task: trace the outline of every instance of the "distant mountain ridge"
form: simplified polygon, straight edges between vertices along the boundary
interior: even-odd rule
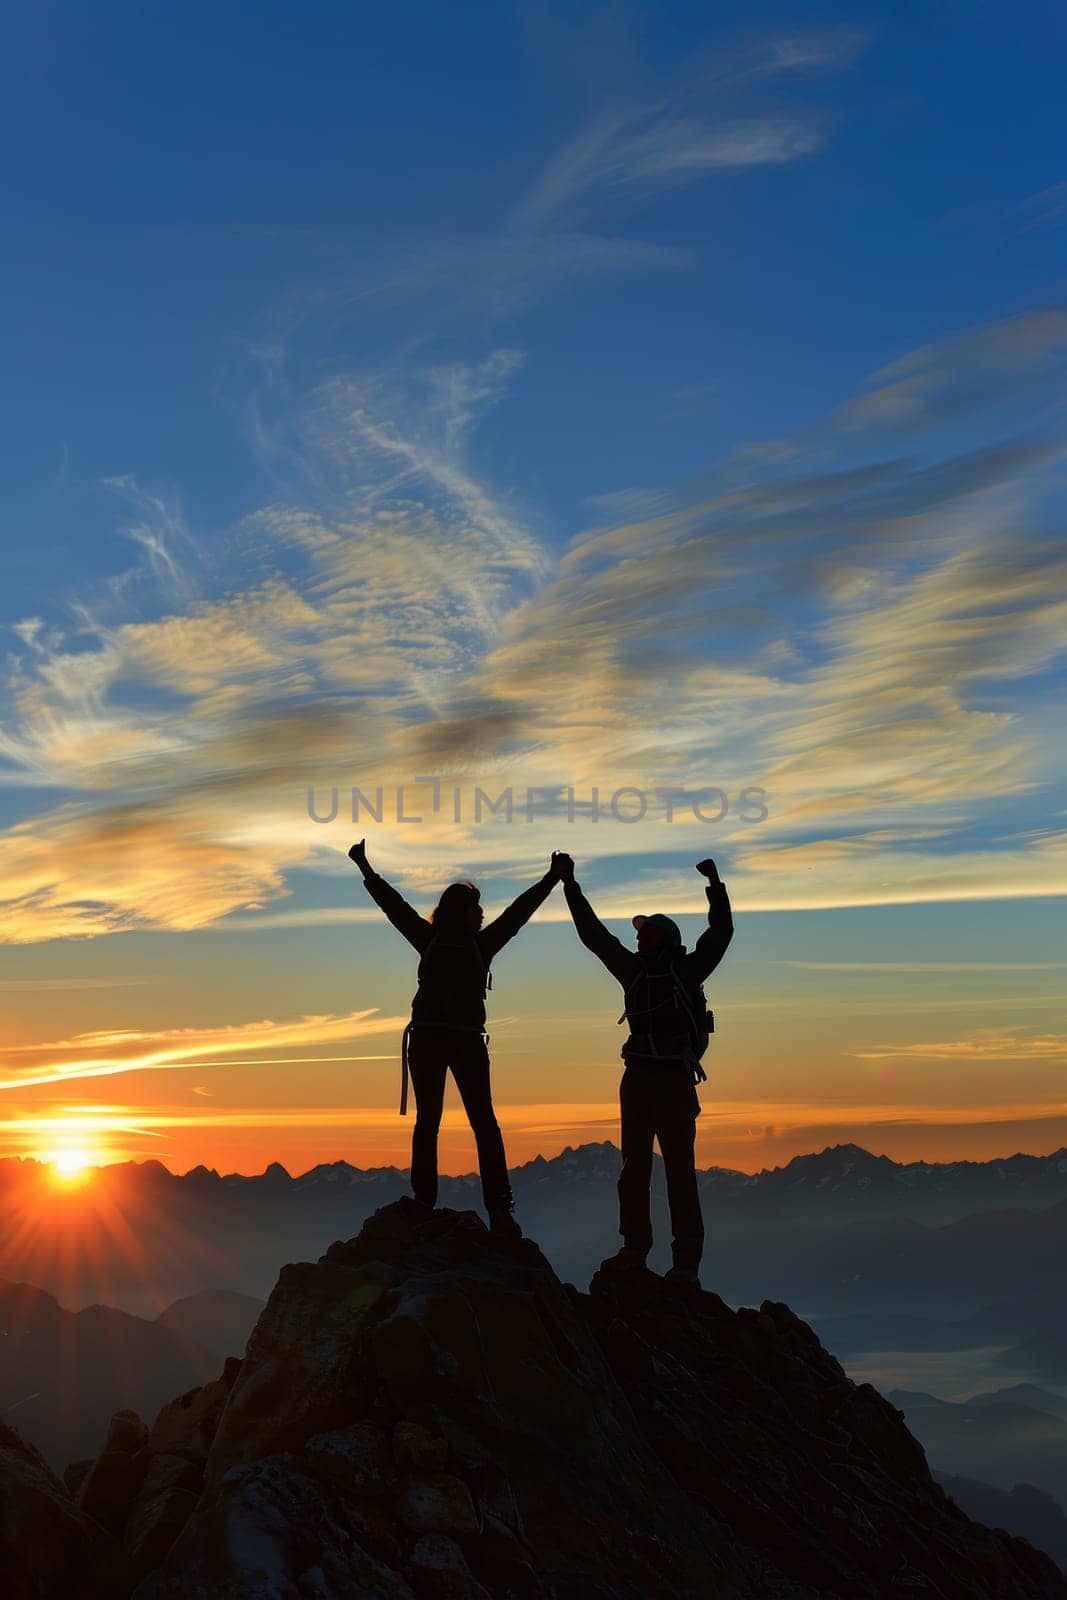
[[[176,1392],[213,1378],[220,1363],[216,1355],[189,1337],[111,1306],[93,1305],[74,1313],[61,1307],[52,1295],[31,1285],[0,1279],[0,1415],[7,1415],[54,1465],[98,1451],[113,1412],[126,1406],[152,1413]]]
[[[1067,1501],[1067,1419],[1034,1405],[1004,1401],[994,1404],[950,1401],[920,1392],[889,1390],[885,1397],[903,1412],[909,1429],[920,1441],[934,1470],[955,1475],[974,1476],[1006,1492],[1019,1483],[1029,1483],[1055,1498],[1061,1508]]]
[[[897,1163],[853,1145],[839,1145],[754,1175],[711,1166],[698,1177],[709,1241],[705,1276],[731,1304],[754,1303],[769,1293],[790,1299],[811,1317],[906,1310],[914,1316],[962,1319],[998,1301],[1046,1296],[1050,1265],[1067,1246],[1067,1149],[1045,1156],[1018,1155],[984,1163]],[[293,1177],[276,1161],[259,1174],[222,1173],[200,1166],[178,1176],[155,1160],[105,1165],[78,1191],[58,1190],[44,1164],[25,1158],[0,1159],[0,1257],[8,1275],[45,1287],[69,1307],[99,1300],[151,1318],[176,1299],[218,1288],[261,1298],[269,1291],[277,1256],[306,1257],[345,1229],[352,1235],[373,1211],[409,1192],[407,1172],[392,1165],[363,1169],[339,1158]],[[619,1150],[608,1140],[534,1158],[511,1172],[523,1230],[550,1251],[564,1277],[581,1285],[616,1244]],[[463,1209],[479,1205],[481,1187],[474,1173],[441,1179],[440,1205]],[[652,1265],[663,1267],[669,1232],[659,1163],[653,1188],[657,1246]],[[1043,1317],[1006,1319],[1002,1343],[1011,1345],[1046,1330]],[[29,1207],[37,1220],[32,1231],[19,1226]],[[135,1232],[141,1248],[129,1251],[125,1229]],[[1017,1376],[1042,1376],[1037,1360]]]
[[[1027,1483],[1020,1483],[1007,1490],[971,1478],[934,1471],[934,1477],[967,1515],[986,1526],[1003,1529],[1030,1542],[1057,1562],[1061,1569],[1067,1572],[1067,1515],[1053,1497]]]
[[[156,1324],[167,1329],[180,1339],[210,1351],[220,1362],[232,1355],[241,1356],[249,1335],[265,1304],[262,1299],[229,1290],[210,1288],[180,1299],[169,1306],[155,1319]]]
[[[786,1165],[749,1173],[714,1165],[697,1173],[701,1187],[722,1196],[872,1195],[927,1196],[990,1190],[1004,1201],[1011,1195],[1042,1208],[1067,1195],[1067,1146],[1043,1157],[1021,1153],[982,1162],[898,1162],[854,1144],[841,1144],[792,1158]],[[363,1168],[342,1159],[320,1164],[294,1176],[279,1162],[271,1162],[261,1174],[221,1173],[201,1164],[177,1175],[154,1158],[142,1162],[113,1163],[95,1171],[141,1176],[145,1181],[181,1182],[209,1189],[219,1187],[277,1191],[406,1183],[407,1169],[391,1165]],[[539,1155],[511,1170],[514,1185],[524,1186],[548,1181],[583,1181],[615,1178],[622,1155],[612,1141],[569,1146],[552,1158]],[[0,1193],[13,1176],[44,1165],[29,1157],[0,1158]],[[444,1177],[443,1184],[468,1189],[478,1186],[476,1173]]]

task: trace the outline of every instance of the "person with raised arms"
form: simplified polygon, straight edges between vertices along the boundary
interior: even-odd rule
[[[476,1141],[484,1205],[494,1234],[520,1238],[502,1136],[492,1102],[485,1002],[492,960],[545,900],[561,876],[555,860],[543,877],[523,892],[485,927],[480,892],[472,882],[455,882],[444,889],[429,919],[423,917],[369,864],[363,839],[348,851],[374,901],[419,954],[418,985],[402,1044],[401,1114],[406,1114],[409,1076],[417,1107],[412,1141],[411,1184],[415,1198],[431,1211],[436,1205],[438,1186],[438,1139],[448,1070],[452,1072]]]
[[[678,924],[664,914],[634,915],[637,950],[628,949],[597,917],[577,882],[572,857],[557,853],[552,862],[564,881],[564,891],[580,941],[601,960],[624,989],[628,1035],[620,1052],[625,1065],[620,1085],[622,1164],[618,1185],[622,1249],[602,1264],[605,1271],[644,1267],[653,1242],[650,1197],[654,1142],[658,1142],[664,1164],[673,1237],[673,1267],[666,1277],[681,1285],[698,1286],[704,1231],[695,1167],[695,1129],[700,1106],[695,1084],[707,1077],[700,1063],[714,1025],[701,985],[720,963],[734,934],[729,896],[710,857],[696,867],[707,880],[708,925],[691,952],[686,951]]]

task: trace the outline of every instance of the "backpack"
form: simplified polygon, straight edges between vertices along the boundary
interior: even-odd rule
[[[482,1028],[484,1024],[484,999],[492,984],[491,974],[474,936],[435,934],[423,950],[418,967],[417,1009],[427,1023]]]
[[[714,1013],[708,1008],[703,985],[688,986],[672,962],[668,968],[654,973],[644,969],[637,973],[625,992],[626,1008],[618,1023],[629,1022],[632,1037],[645,1043],[646,1050],[623,1049],[624,1058],[681,1060],[691,1067],[695,1083],[705,1081],[707,1076],[701,1063],[714,1031]],[[643,1007],[631,1002],[631,995],[643,978],[646,984],[645,997],[648,1003]],[[653,986],[662,990],[659,998],[653,999]]]

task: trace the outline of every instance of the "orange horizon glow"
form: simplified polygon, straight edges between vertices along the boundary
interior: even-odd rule
[[[197,1166],[254,1177],[276,1161],[295,1177],[318,1165],[343,1159],[355,1167],[409,1167],[411,1124],[390,1107],[319,1107],[213,1110],[197,1115],[170,1109],[112,1108],[0,1121],[0,1155],[27,1157],[48,1165],[57,1186],[73,1187],[85,1181],[91,1169],[153,1159],[178,1176]],[[1067,1102],[958,1106],[943,1104],[905,1108],[893,1103],[833,1104],[706,1101],[698,1123],[697,1160],[699,1167],[721,1166],[753,1174],[836,1144],[854,1144],[899,1162],[1004,1159],[1020,1151],[1047,1156],[1067,1146]],[[547,1160],[586,1143],[619,1142],[617,1101],[497,1105],[511,1167],[520,1166],[540,1155]],[[441,1123],[441,1174],[456,1177],[478,1169],[473,1140],[461,1107],[449,1106]]]

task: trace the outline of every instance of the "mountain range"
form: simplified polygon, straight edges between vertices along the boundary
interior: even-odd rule
[[[52,1295],[32,1286],[0,1279],[0,1415],[19,1426],[55,1468],[61,1467],[73,1457],[93,1454],[100,1449],[112,1412],[127,1407],[151,1414],[176,1392],[201,1384],[218,1371],[219,1356],[178,1330],[102,1304],[72,1312],[61,1307]]]
[[[770,1292],[789,1298],[812,1316],[907,1309],[910,1314],[955,1320],[1043,1287],[1049,1261],[1067,1242],[1067,1149],[1042,1157],[1022,1155],[984,1163],[898,1163],[845,1144],[754,1175],[710,1167],[699,1178],[708,1235],[707,1277],[731,1304],[749,1303]],[[155,1160],[96,1168],[86,1183],[66,1193],[35,1160],[0,1160],[0,1256],[6,1274],[42,1286],[72,1308],[100,1300],[151,1317],[175,1300],[212,1287],[262,1297],[269,1291],[278,1255],[306,1256],[343,1231],[351,1235],[374,1210],[407,1192],[407,1173],[394,1167],[362,1169],[343,1161],[321,1164],[296,1177],[274,1162],[260,1175],[224,1174],[200,1166],[176,1176]],[[536,1158],[511,1173],[519,1216],[526,1232],[550,1250],[563,1276],[584,1284],[617,1240],[616,1184],[620,1152],[607,1141]],[[480,1191],[475,1175],[444,1178],[440,1203],[457,1208],[477,1205]],[[655,1194],[660,1266],[668,1234],[661,1172],[657,1163]],[[1043,1330],[1018,1321],[1003,1342],[1019,1342]],[[130,1252],[127,1235],[136,1235],[140,1249]]]
[[[1067,1417],[1034,1405],[1002,1400],[996,1403],[952,1402],[925,1393],[890,1390],[886,1398],[903,1412],[909,1428],[923,1445],[932,1466],[938,1471],[977,1478],[1005,1491],[1024,1481],[1052,1496],[1061,1507],[1067,1506]]]

